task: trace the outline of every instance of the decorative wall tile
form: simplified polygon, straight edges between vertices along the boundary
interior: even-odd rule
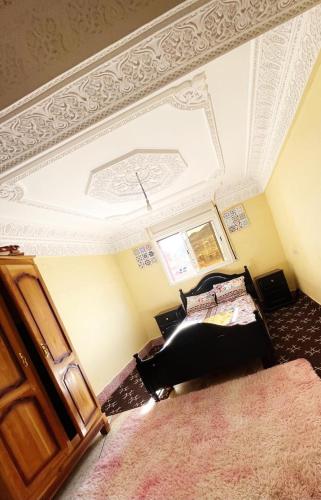
[[[226,226],[231,233],[245,228],[249,225],[249,221],[243,205],[239,205],[226,210],[223,214],[224,221]]]
[[[137,247],[133,250],[137,263],[138,266],[142,269],[151,265],[157,262],[157,259],[155,253],[151,244],[147,242],[144,246]]]

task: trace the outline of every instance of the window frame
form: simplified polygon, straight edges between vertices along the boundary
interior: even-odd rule
[[[167,221],[157,227],[151,228],[148,231],[156,250],[156,252],[170,284],[175,285],[194,278],[203,276],[210,272],[234,263],[237,259],[236,255],[224,226],[217,207],[211,204],[210,207],[206,206],[204,210],[199,210],[199,213],[192,211]],[[207,267],[198,269],[197,258],[191,244],[188,241],[187,247],[194,273],[184,276],[180,279],[176,279],[172,274],[165,257],[158,243],[159,241],[179,233],[183,233],[208,222],[212,225],[213,231],[223,257],[224,261]],[[184,239],[188,239],[187,234]]]

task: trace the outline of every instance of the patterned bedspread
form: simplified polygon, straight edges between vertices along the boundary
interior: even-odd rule
[[[203,322],[215,316],[218,318],[221,313],[230,312],[230,319],[228,323],[228,327],[239,323],[243,325],[255,321],[254,312],[256,308],[255,304],[252,298],[249,294],[246,294],[234,300],[235,301],[224,302],[209,309],[206,309],[189,314],[186,317],[176,330],[177,331],[189,325]]]

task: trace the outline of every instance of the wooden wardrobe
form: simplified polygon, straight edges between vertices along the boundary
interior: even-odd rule
[[[100,431],[104,434],[109,430],[107,419],[100,411],[100,407],[38,270],[32,258],[22,257],[0,257],[0,500],[8,500],[50,499],[57,490],[88,446],[93,437]]]

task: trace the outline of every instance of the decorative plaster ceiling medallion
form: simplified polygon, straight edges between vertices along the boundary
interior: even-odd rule
[[[108,202],[118,202],[141,198],[141,187],[137,181],[136,172],[137,172],[144,187],[148,194],[157,192],[171,185],[174,180],[188,167],[178,150],[151,150],[135,150],[96,169],[91,173],[86,193],[92,197]]]
[[[232,2],[212,0],[176,21],[133,45],[83,76],[46,97],[41,96],[27,109],[8,119],[0,125],[0,173],[5,171],[59,143],[138,100],[231,49],[319,3],[319,0],[277,0],[273,2],[246,2],[239,0]]]

